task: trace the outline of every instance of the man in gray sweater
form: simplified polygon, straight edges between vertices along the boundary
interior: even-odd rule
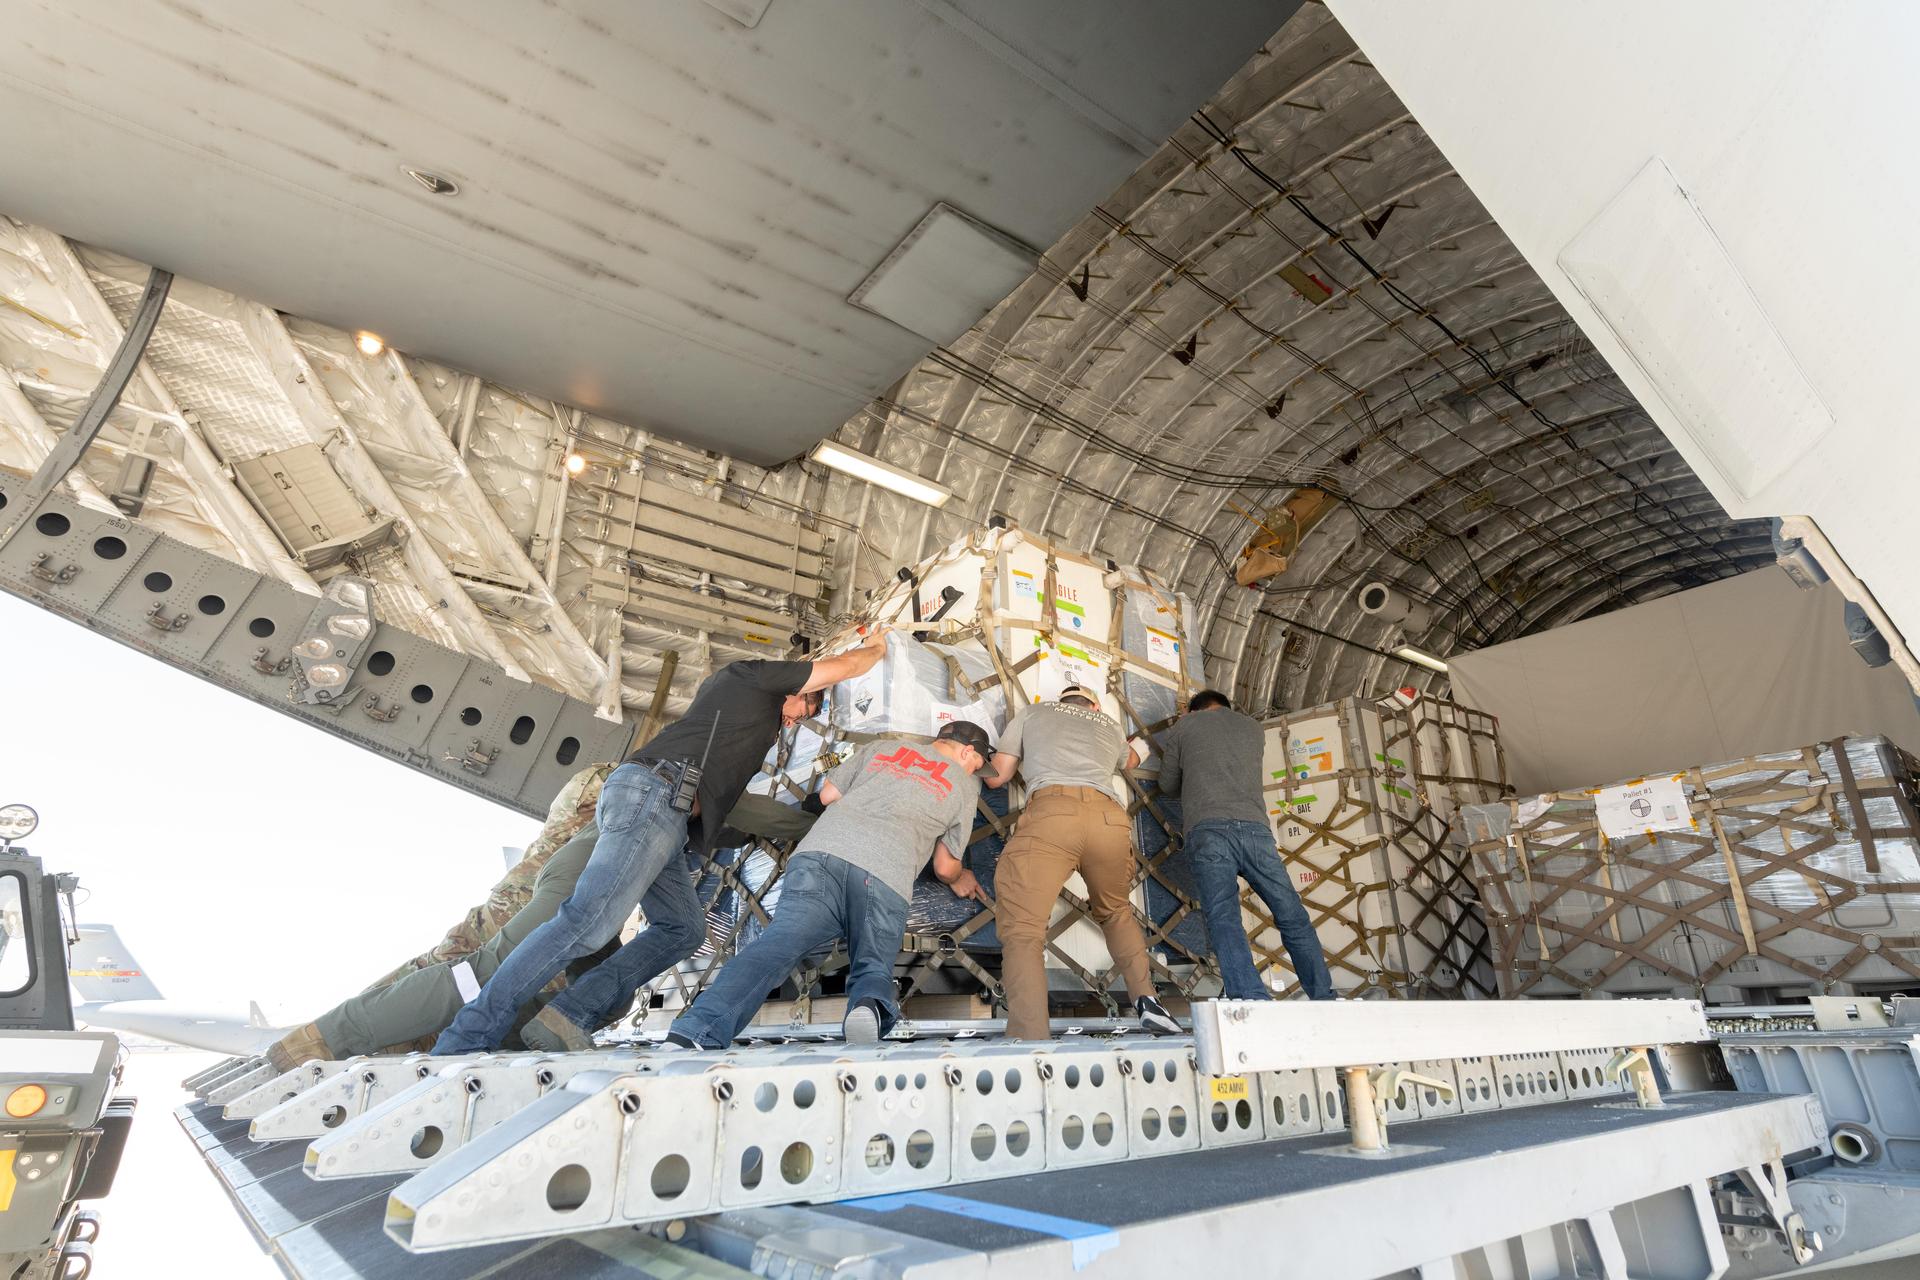
[[[1256,969],[1242,922],[1239,882],[1243,877],[1271,911],[1300,984],[1310,1000],[1334,998],[1330,974],[1314,926],[1292,884],[1268,824],[1263,791],[1263,733],[1257,721],[1233,710],[1226,694],[1207,689],[1191,698],[1187,712],[1159,739],[1161,754],[1160,791],[1180,798],[1184,834],[1207,929],[1224,982],[1223,998],[1253,1000],[1271,998]]]

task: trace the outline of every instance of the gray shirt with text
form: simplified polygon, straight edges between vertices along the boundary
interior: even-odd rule
[[[1114,773],[1126,765],[1130,748],[1119,722],[1097,710],[1059,703],[1039,703],[1026,708],[1015,717],[995,750],[1016,756],[1029,791],[1057,785],[1097,788],[1123,804],[1114,782]]]
[[[828,806],[799,844],[799,850],[829,854],[874,875],[903,898],[911,901],[913,881],[932,855],[936,841],[943,841],[954,858],[962,857],[971,834],[980,786],[978,778],[926,746],[890,740],[861,747],[828,774],[827,778],[843,796]]]

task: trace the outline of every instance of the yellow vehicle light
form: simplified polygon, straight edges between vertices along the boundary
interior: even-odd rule
[[[48,1095],[45,1087],[38,1084],[27,1084],[16,1087],[9,1093],[5,1105],[6,1115],[16,1119],[28,1118],[38,1113],[46,1104]]]

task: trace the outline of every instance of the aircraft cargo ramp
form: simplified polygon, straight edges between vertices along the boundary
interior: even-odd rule
[[[177,1114],[266,1250],[300,1280],[764,1275],[790,1277],[1165,1276],[1201,1258],[1224,1275],[1433,1279],[1454,1274],[1621,1279],[1774,1275],[1837,1258],[1789,1187],[1805,1169],[1834,1163],[1818,1097],[1703,1088],[1696,1044],[1711,1037],[1701,1006],[1684,1001],[1498,1002],[1197,1004],[1194,1036],[1156,1038],[1097,1023],[1045,1045],[1000,1041],[990,1024],[918,1026],[905,1038],[863,1048],[799,1037],[714,1053],[663,1052],[648,1044],[613,1045],[591,1055],[365,1058],[278,1075],[258,1062],[232,1062],[190,1082],[202,1098]]]

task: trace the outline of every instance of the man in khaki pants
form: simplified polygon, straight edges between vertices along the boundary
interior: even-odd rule
[[[1044,954],[1047,929],[1057,896],[1076,870],[1087,886],[1090,909],[1124,978],[1142,1027],[1157,1034],[1175,1034],[1182,1029],[1154,997],[1145,940],[1132,908],[1131,822],[1112,781],[1116,771],[1137,764],[1140,753],[1129,744],[1119,723],[1099,710],[1094,694],[1080,686],[1067,686],[1057,702],[1037,704],[1019,713],[1002,738],[983,786],[1004,786],[1018,768],[1027,786],[1027,805],[1000,858],[995,875],[996,909],[1009,1014],[1007,1036],[1018,1039],[1046,1039],[1050,1035]]]

